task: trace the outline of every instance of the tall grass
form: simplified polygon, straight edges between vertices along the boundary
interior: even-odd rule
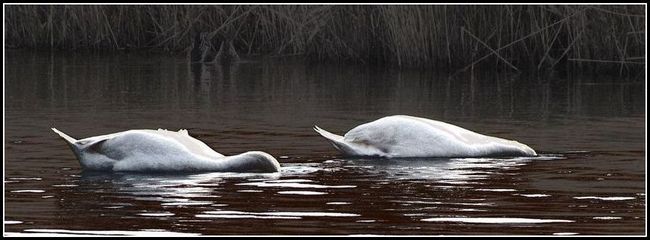
[[[211,5],[204,6],[162,5],[73,5],[5,5],[6,45],[14,48],[74,50],[81,49],[113,50],[132,49],[150,49],[177,52],[185,50],[191,45],[193,35],[197,32],[209,32],[212,39],[231,38],[240,54],[267,55],[302,55],[314,61],[341,61],[368,64],[385,64],[406,67],[439,68],[462,70],[476,66],[502,68],[516,71],[561,68],[568,65],[582,67],[611,67],[622,70],[630,67],[643,65],[645,58],[645,7],[641,5],[614,6],[610,5],[560,5],[455,6],[441,5],[400,6],[396,5]]]

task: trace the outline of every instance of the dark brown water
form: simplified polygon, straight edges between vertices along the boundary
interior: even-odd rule
[[[460,75],[453,78],[430,72],[387,70],[346,66],[312,65],[274,59],[249,60],[228,68],[209,66],[191,68],[182,58],[159,55],[135,55],[33,54],[7,51],[5,66],[4,219],[5,235],[145,235],[149,236],[200,235],[545,235],[643,235],[646,231],[645,78],[524,76],[491,74]],[[165,175],[113,173],[103,174],[82,172],[71,150],[49,128],[55,127],[77,138],[143,128],[188,129],[190,134],[227,156],[257,149],[274,155],[282,164],[281,174],[249,174],[215,173]],[[532,158],[482,158],[393,160],[343,158],[311,128],[314,124],[340,135],[360,124],[393,114],[405,114],[445,121],[480,133],[518,140],[534,148],[541,156]]]

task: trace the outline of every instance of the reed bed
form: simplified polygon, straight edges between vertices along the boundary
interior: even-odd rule
[[[6,46],[15,48],[77,50],[83,49],[106,50],[127,50],[142,49],[181,52],[187,50],[196,32],[208,32],[211,39],[231,38],[239,54],[280,56],[299,55],[316,62],[349,62],[363,64],[379,64],[403,67],[444,68],[460,71],[476,67],[484,67],[521,71],[555,69],[569,66],[583,68],[599,68],[606,67],[621,71],[645,65],[645,5],[559,5],[484,5],[480,6],[422,5],[415,6],[385,5],[174,5],[5,5],[5,27]]]

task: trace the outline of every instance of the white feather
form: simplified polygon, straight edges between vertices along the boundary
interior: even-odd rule
[[[328,132],[317,127],[314,129],[320,134],[333,143],[338,150],[347,155],[358,156],[399,157],[469,157],[492,156],[535,156],[536,152],[531,148],[518,142],[484,135],[450,124],[434,120],[402,115],[383,117],[375,121],[360,125],[347,132],[343,137]]]

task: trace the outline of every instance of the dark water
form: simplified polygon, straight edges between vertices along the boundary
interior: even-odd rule
[[[312,65],[274,59],[247,60],[235,66],[192,68],[182,58],[163,55],[136,55],[32,54],[7,51],[5,66],[4,211],[5,235],[75,234],[172,236],[177,235],[461,235],[556,235],[645,234],[646,228],[645,78],[528,76],[495,74],[462,74],[452,78],[433,72],[387,70],[346,66]],[[283,167],[281,174],[250,174],[212,173],[173,175],[141,174],[99,174],[82,172],[70,149],[49,128],[55,127],[77,138],[141,128],[188,129],[190,134],[227,156],[253,150],[267,151],[278,159]],[[444,121],[485,134],[518,140],[537,150],[539,158],[481,158],[392,160],[343,158],[311,128],[315,124],[339,135],[359,124],[392,114],[406,114]]]

